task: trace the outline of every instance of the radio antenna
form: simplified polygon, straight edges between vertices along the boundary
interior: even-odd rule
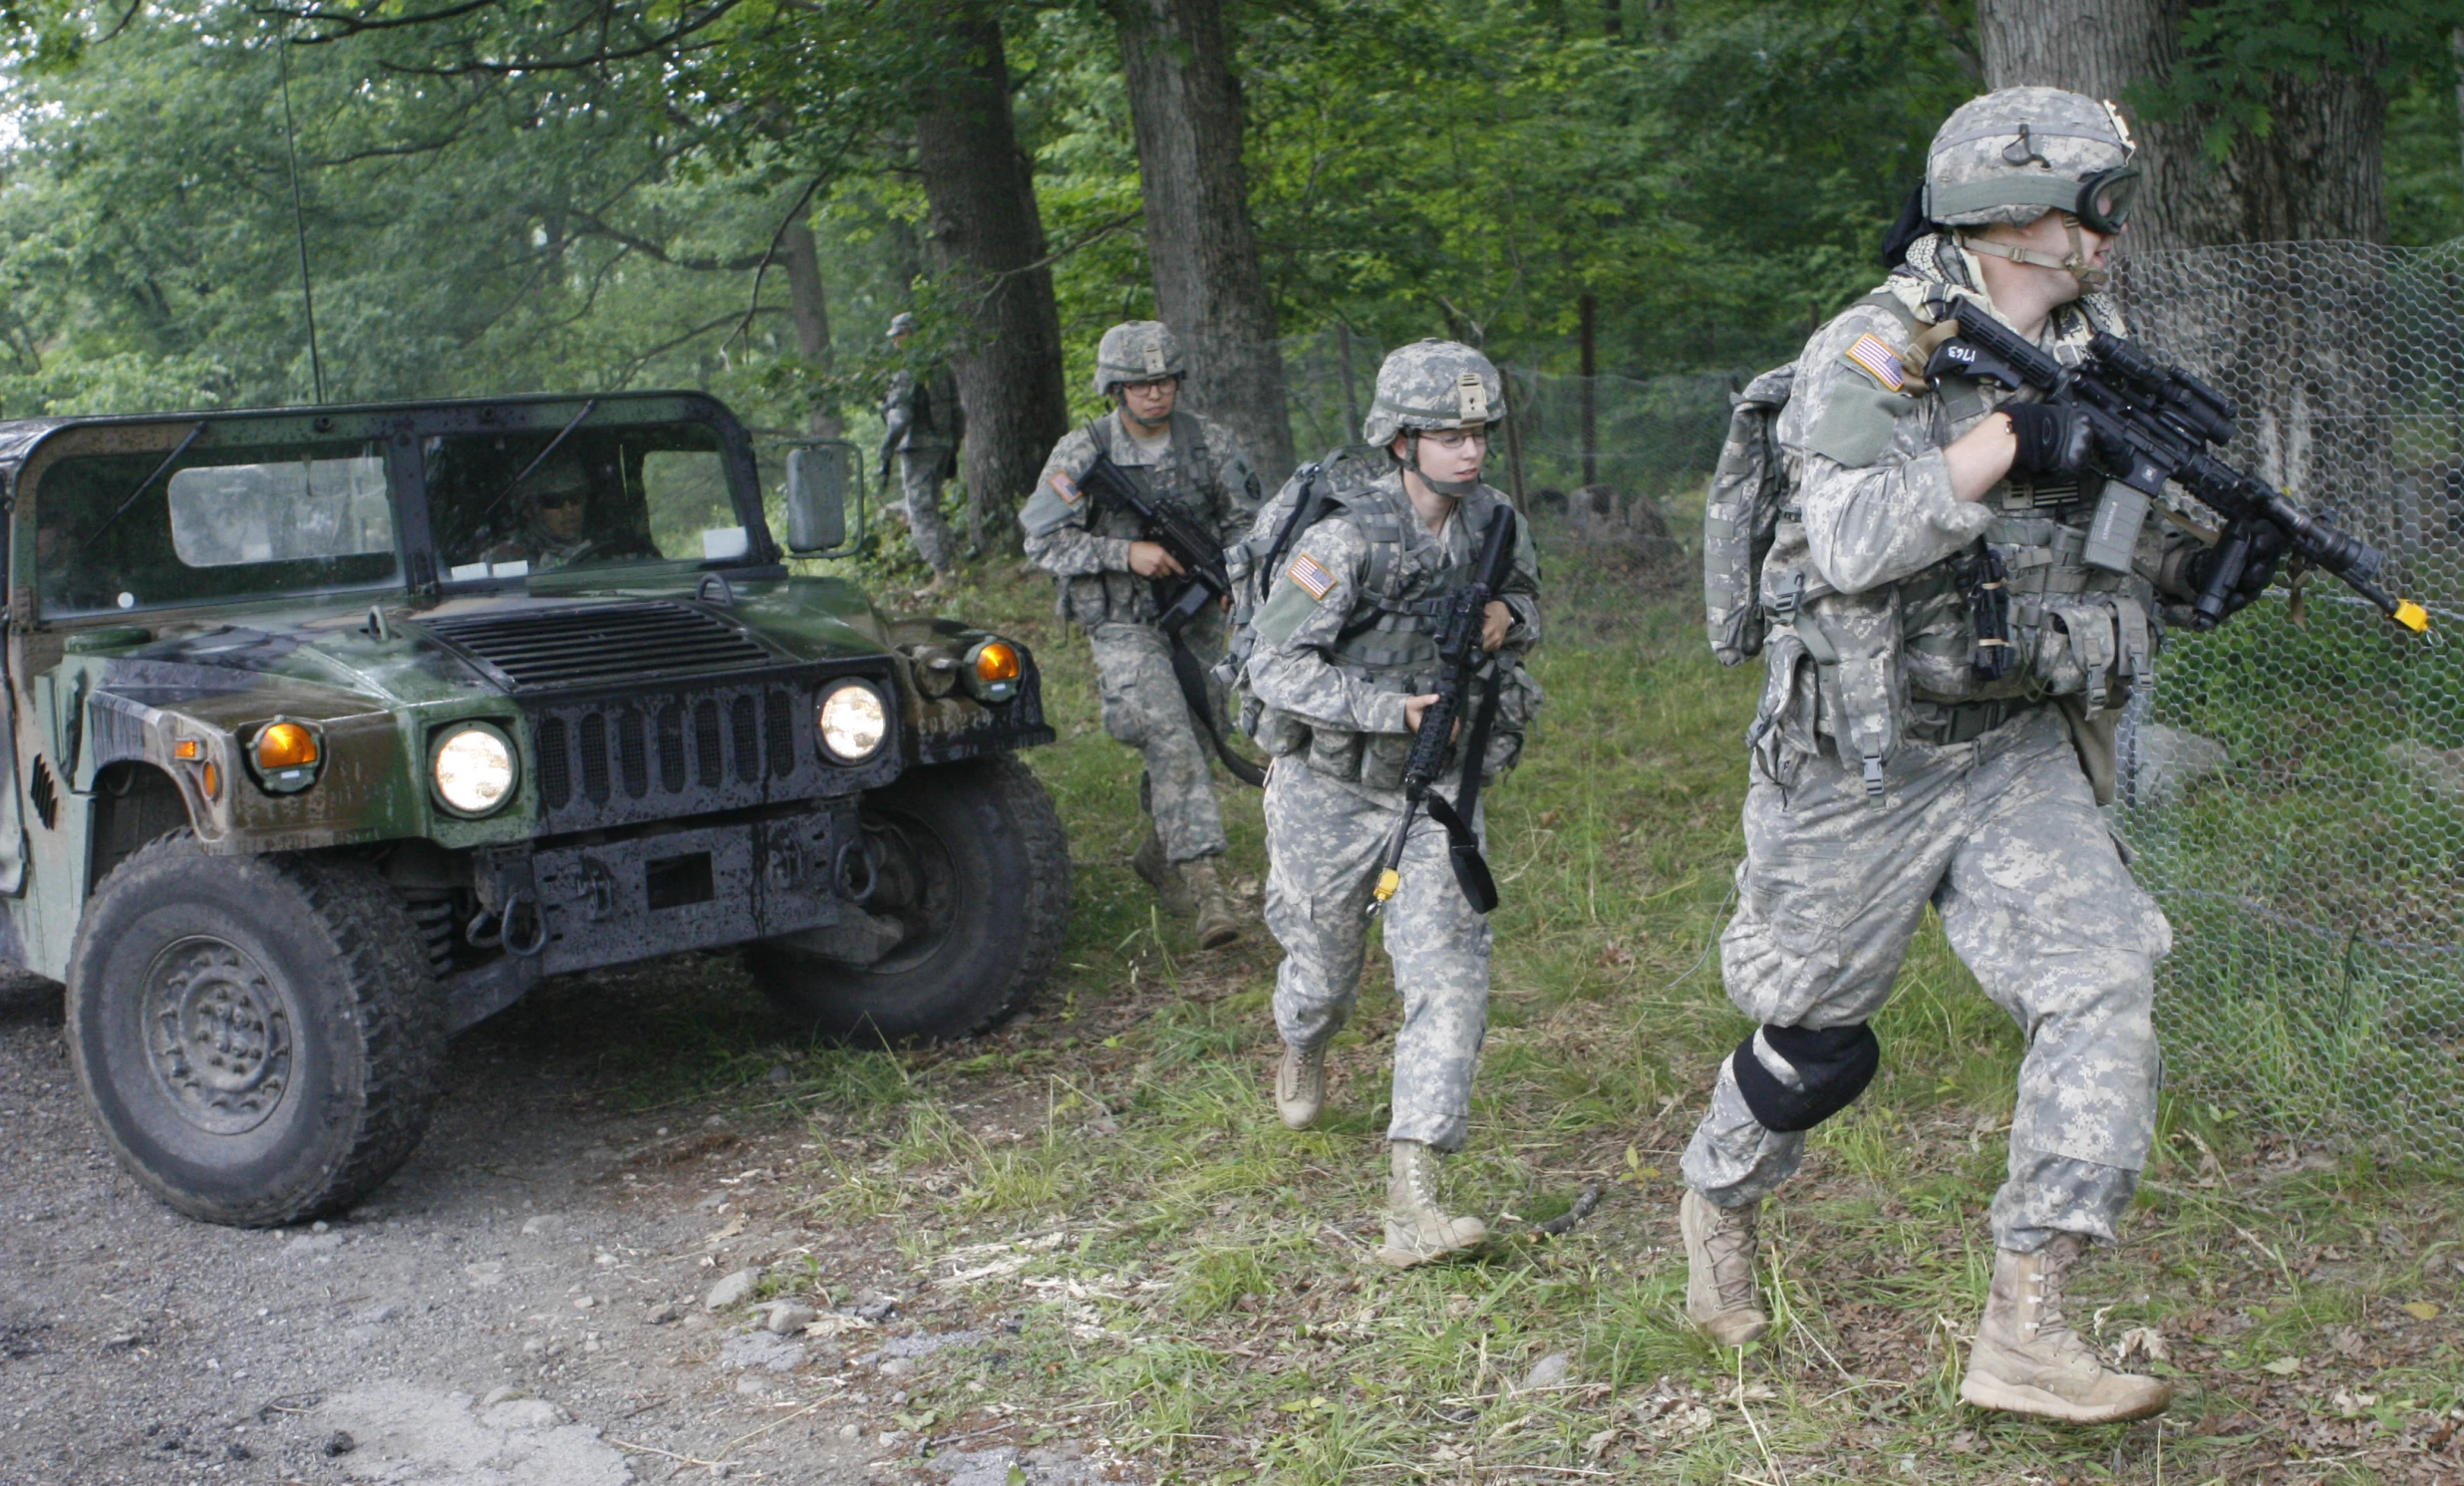
[[[316,404],[322,405],[326,398],[314,311],[313,289],[296,149],[296,135],[288,76],[288,58],[291,42],[287,35],[282,41],[278,58],[295,225],[295,235]]]

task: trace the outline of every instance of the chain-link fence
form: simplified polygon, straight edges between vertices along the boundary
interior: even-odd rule
[[[2282,588],[2213,635],[2171,631],[2154,688],[2136,700],[2123,732],[2125,794],[2115,822],[2176,929],[2176,949],[2160,970],[2159,1015],[2172,1087],[2255,1127],[2447,1166],[2464,1165],[2464,242],[2416,252],[2342,243],[2254,245],[2143,257],[2129,264],[2120,291],[2144,342],[2213,383],[2241,407],[2240,435],[2225,455],[2387,552],[2393,584],[2433,610],[2429,640],[2402,634],[2321,574],[2292,603]],[[1578,379],[1509,368],[1518,438],[1505,448],[1527,491],[1570,490],[1593,480],[1691,517],[1724,430],[1730,376]],[[1295,435],[1304,451],[1354,440],[1382,349],[1329,331],[1285,343]]]
[[[1720,374],[1676,374],[1647,379],[1554,375],[1508,364],[1509,432],[1492,452],[1491,478],[1501,483],[1518,480],[1526,492],[1568,492],[1590,484],[1605,484],[1626,495],[1662,496],[1706,474],[1718,454],[1734,379]],[[1333,329],[1284,341],[1282,352],[1296,446],[1307,457],[1338,445],[1356,442],[1385,349]]]
[[[2174,1086],[2262,1126],[2401,1157],[2464,1165],[2464,243],[2413,252],[2343,242],[2236,246],[2141,257],[2128,266],[2121,292],[2142,339],[2235,399],[2243,418],[2227,456],[2387,552],[2393,585],[2432,608],[2429,640],[2401,633],[2323,574],[2293,605],[2281,590],[2213,635],[2175,633],[2125,735],[2130,791],[2119,815],[2141,878],[2173,920],[2177,946],[2160,973],[2159,1015]]]

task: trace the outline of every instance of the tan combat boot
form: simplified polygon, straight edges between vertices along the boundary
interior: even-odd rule
[[[1277,1075],[1275,1097],[1281,1121],[1291,1130],[1312,1128],[1322,1113],[1326,1092],[1325,1048],[1302,1048],[1287,1044],[1284,1048]]]
[[[1159,837],[1151,824],[1131,859],[1131,865],[1138,876],[1157,892],[1160,902],[1167,912],[1177,915],[1189,913],[1192,907],[1186,886],[1181,877],[1165,859]]]
[[[1230,901],[1215,860],[1209,856],[1177,864],[1177,873],[1195,910],[1197,935],[1201,949],[1222,948],[1237,941],[1242,935],[1241,922]]]
[[[1384,1245],[1376,1257],[1394,1268],[1407,1268],[1475,1248],[1486,1241],[1487,1229],[1478,1218],[1448,1216],[1438,1204],[1437,1181],[1438,1152],[1421,1142],[1397,1140],[1390,1143],[1391,1164]]]
[[[2162,1380],[2115,1371],[2104,1366],[2095,1349],[2073,1332],[2062,1312],[2062,1290],[2068,1272],[2087,1246],[2083,1238],[2062,1233],[2033,1255],[1999,1249],[1988,1304],[1972,1349],[1961,1391],[1962,1400],[1973,1406],[2073,1423],[2096,1424],[2141,1419],[2164,1411],[2172,1399],[2172,1387]]]
[[[1680,1203],[1681,1232],[1689,1262],[1687,1314],[1718,1346],[1742,1346],[1763,1337],[1770,1323],[1757,1304],[1754,1278],[1759,1202],[1723,1209],[1689,1188]]]

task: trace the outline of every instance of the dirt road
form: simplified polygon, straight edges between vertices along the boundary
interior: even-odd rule
[[[716,1099],[692,1094],[637,1114],[613,1111],[652,1026],[645,1005],[703,1001],[714,1018],[746,1018],[749,992],[727,961],[684,959],[544,988],[539,1002],[458,1040],[439,1119],[404,1171],[345,1218],[306,1230],[250,1232],[196,1224],[167,1212],[118,1169],[90,1128],[65,1057],[60,988],[30,981],[0,986],[0,1486],[138,1482],[386,1482],[417,1486],[597,1486],[724,1477],[798,1483],[949,1481],[961,1486],[1068,1486],[1117,1478],[1080,1448],[909,1401],[1002,1365],[1020,1320],[975,1314],[924,1289],[883,1236],[806,1230],[792,1216],[811,1132],[783,1114],[724,1116]],[[731,1277],[753,1295],[711,1307],[712,1291]]]

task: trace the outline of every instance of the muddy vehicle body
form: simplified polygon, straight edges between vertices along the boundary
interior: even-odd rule
[[[948,619],[885,616],[847,581],[790,574],[770,528],[752,441],[722,405],[696,394],[638,394],[0,423],[8,527],[6,792],[0,792],[0,957],[67,983],[70,1050],[97,1121],[125,1166],[176,1209],[210,1221],[275,1225],[349,1204],[408,1157],[440,1092],[446,1037],[509,1006],[544,976],[733,945],[780,1011],[812,1034],[890,1042],[968,1036],[1014,1011],[1051,966],[1070,904],[1070,868],[1057,816],[1015,750],[1052,740],[1027,648]],[[851,449],[790,452],[781,523],[798,553],[838,545]]]

